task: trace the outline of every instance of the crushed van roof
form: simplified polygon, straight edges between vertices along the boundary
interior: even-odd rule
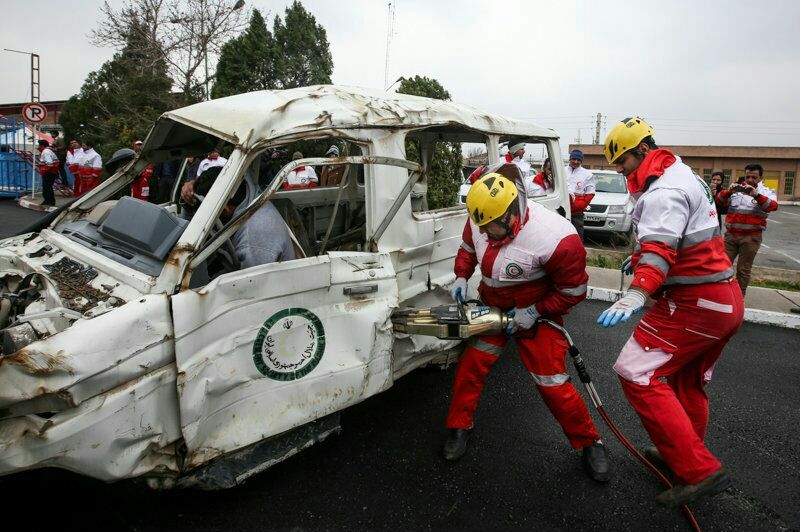
[[[370,89],[329,85],[317,85],[279,91],[257,91],[203,102],[165,113],[162,117],[214,133],[230,141],[247,147],[257,142],[305,131],[332,129],[397,128],[409,129],[439,125],[458,124],[487,133],[554,138],[558,136],[554,131],[531,123],[481,111],[470,106],[447,101]]]

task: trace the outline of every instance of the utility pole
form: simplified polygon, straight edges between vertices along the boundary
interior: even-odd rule
[[[601,121],[602,117],[601,113],[597,113],[596,118],[596,128],[595,133],[594,144],[600,144],[600,143]]]
[[[24,54],[31,56],[31,70],[30,87],[31,103],[40,102],[40,57],[37,53],[8,49],[3,49],[6,51]],[[31,123],[32,133],[31,163],[32,177],[32,199],[35,199],[36,179],[36,159],[37,137],[37,124]]]
[[[387,27],[386,53],[385,55],[385,66],[384,87],[387,92],[389,87],[388,80],[388,76],[390,52],[391,43],[394,31],[395,13],[395,5],[396,1],[389,0],[388,4]]]

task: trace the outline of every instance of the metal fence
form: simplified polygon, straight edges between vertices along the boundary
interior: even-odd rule
[[[33,172],[35,172],[35,162],[34,158],[36,141],[33,137],[32,129],[25,122],[10,118],[0,117],[0,196],[19,197],[32,189],[33,179]],[[40,189],[41,177],[36,174],[36,189]]]

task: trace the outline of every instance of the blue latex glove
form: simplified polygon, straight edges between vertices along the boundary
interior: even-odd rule
[[[507,315],[511,320],[505,331],[507,335],[512,335],[519,330],[526,330],[531,328],[540,316],[540,313],[536,310],[535,305],[532,305],[527,307],[518,307],[508,312]]]
[[[454,283],[451,288],[451,294],[453,301],[465,301],[467,292],[467,279],[461,277],[457,277]]]
[[[632,260],[632,256],[628,256],[622,263],[620,270],[626,275],[631,275],[633,272]]]
[[[628,320],[631,315],[641,310],[645,302],[646,298],[645,294],[637,290],[629,290],[624,296],[601,314],[597,320],[597,324],[601,324],[605,327],[613,326],[621,321],[624,322]]]

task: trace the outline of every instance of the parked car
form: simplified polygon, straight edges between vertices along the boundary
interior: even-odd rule
[[[556,134],[550,129],[490,114],[447,101],[336,86],[315,86],[281,91],[263,91],[207,101],[163,114],[151,130],[139,156],[102,184],[60,212],[47,227],[0,241],[0,467],[2,475],[39,467],[59,467],[106,481],[138,477],[154,488],[185,486],[223,488],[235,485],[339,430],[338,412],[391,387],[394,381],[416,368],[457,353],[458,342],[394,332],[390,317],[398,307],[424,307],[448,303],[454,260],[467,216],[463,205],[428,211],[426,166],[405,159],[405,142],[416,141],[424,162],[438,142],[485,143],[488,154],[498,154],[498,143],[512,135],[544,145],[550,154],[561,154]],[[187,158],[215,150],[228,156],[217,180],[190,217],[178,198],[182,177],[177,180],[171,201],[159,206],[120,195],[148,164],[182,159],[181,176],[187,172]],[[297,259],[240,269],[226,257],[234,232],[264,203],[273,202],[291,231]],[[242,212],[224,224],[220,213],[245,179],[258,183],[265,153],[284,153],[286,147],[309,139],[342,147],[340,158],[308,157],[283,163],[264,191]],[[301,166],[346,166],[340,185],[282,190],[283,177]],[[560,169],[556,169],[556,193],[538,200],[552,210],[568,208],[566,184]],[[477,282],[472,280],[469,295],[475,297]]]
[[[621,174],[608,170],[589,170],[595,175],[596,193],[584,215],[584,232],[589,233],[609,235],[625,239],[629,239],[632,233],[632,225],[633,199],[628,191],[625,177]]]
[[[459,188],[457,203],[460,205],[466,205],[466,197],[469,191],[471,186],[471,181],[470,183],[469,177],[465,177],[461,184]]]

